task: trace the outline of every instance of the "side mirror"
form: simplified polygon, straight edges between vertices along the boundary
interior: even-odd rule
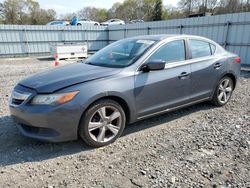
[[[149,61],[148,63],[141,67],[141,70],[145,72],[153,71],[162,70],[165,68],[165,64],[166,62],[161,60],[158,60],[154,61]]]

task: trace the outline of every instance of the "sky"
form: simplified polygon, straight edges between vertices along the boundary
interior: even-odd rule
[[[57,13],[58,15],[75,12],[83,8],[83,7],[92,6],[99,8],[107,8],[107,9],[111,8],[114,3],[119,2],[123,2],[123,0],[37,0],[43,9],[54,9]],[[177,1],[178,0],[163,0],[164,5],[171,5],[175,6]],[[0,2],[3,2],[5,0],[0,0]]]

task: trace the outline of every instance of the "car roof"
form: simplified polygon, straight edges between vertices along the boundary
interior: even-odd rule
[[[158,41],[163,40],[169,38],[190,38],[204,40],[210,41],[212,40],[199,36],[193,35],[177,34],[161,34],[157,35],[150,35],[136,36],[132,38],[140,40],[140,39],[149,40],[153,40]]]
[[[115,20],[118,21],[123,21],[120,19],[111,19],[107,21]]]
[[[172,35],[166,34],[163,34],[159,35],[146,35],[133,37],[134,39],[138,39],[138,40],[142,39],[147,40],[153,40],[158,41],[171,37],[177,36],[179,35],[170,34]]]

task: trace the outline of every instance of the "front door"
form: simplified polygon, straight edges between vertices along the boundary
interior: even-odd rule
[[[137,111],[139,118],[145,116],[177,106],[184,104],[189,100],[191,80],[190,77],[191,73],[191,69],[190,64],[185,64],[186,57],[185,48],[185,40],[175,40],[165,44],[156,51],[146,62],[155,61],[166,61],[166,66],[164,70],[153,71],[147,72],[138,72],[135,77],[135,95]]]

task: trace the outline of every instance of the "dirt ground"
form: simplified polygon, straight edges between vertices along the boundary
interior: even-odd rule
[[[216,108],[208,103],[204,103],[135,123],[127,126],[122,137],[111,145],[97,149],[89,148],[81,141],[54,144],[41,142],[23,137],[18,131],[9,115],[8,106],[8,101],[12,88],[18,81],[31,74],[53,67],[52,61],[31,59],[17,60],[0,60],[0,187],[76,187],[181,187],[250,187],[250,77],[250,72],[243,71],[242,76],[230,102],[224,107]],[[60,64],[66,64],[72,62],[64,62]]]

